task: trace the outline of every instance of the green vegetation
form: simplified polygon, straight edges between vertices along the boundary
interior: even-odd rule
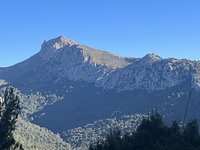
[[[15,96],[13,88],[7,88],[5,92],[4,97],[0,99],[0,149],[10,150],[11,149],[23,149],[21,145],[19,145],[19,143],[15,141],[13,134],[14,129],[15,131],[16,126],[16,124],[15,126],[19,113],[20,113],[19,100],[18,96]]]
[[[97,142],[97,144],[91,144],[89,148],[89,150],[199,150],[200,148],[200,135],[198,129],[198,124],[196,119],[190,122],[184,127],[185,126],[180,127],[177,121],[174,121],[170,127],[164,124],[162,117],[161,117],[157,112],[152,114],[149,118],[144,118],[141,123],[136,130],[136,131],[122,135],[120,130],[116,128],[112,130],[111,130],[110,134],[107,135],[105,139],[100,142]]]
[[[41,110],[46,106],[49,105],[53,105],[54,103],[59,101],[63,99],[63,97],[58,96],[55,94],[49,94],[43,95],[42,93],[38,92],[33,93],[29,94],[23,94],[19,92],[18,93],[19,97],[20,95],[20,102],[22,107],[21,108],[21,117],[26,120],[30,120],[30,115],[37,112]]]
[[[2,97],[0,105],[0,110],[1,114],[0,119],[0,149],[7,150],[18,149],[23,150],[21,149],[47,150],[53,150],[57,149],[62,150],[66,150],[71,149],[70,145],[61,139],[59,134],[55,134],[47,129],[33,124],[26,120],[28,115],[34,112],[39,110],[46,105],[47,101],[45,98],[49,98],[52,104],[60,98],[54,95],[55,94],[48,95],[44,97],[39,93],[27,95],[20,94],[22,93],[16,89],[12,88],[3,88],[0,92]],[[20,111],[19,106],[19,100],[21,105],[23,105],[20,117],[19,115]]]
[[[71,148],[71,146],[61,138],[59,134],[55,134],[49,130],[47,129],[31,123],[20,118],[19,118],[16,124],[16,129],[14,132],[14,138],[21,144],[22,144],[24,149],[27,150],[70,150]]]
[[[126,132],[129,132],[133,130],[131,129],[136,129],[144,117],[146,115],[140,114],[125,115],[118,117],[116,116],[118,115],[120,115],[116,112],[112,114],[112,117],[98,120],[91,123],[86,124],[84,127],[80,127],[74,128],[70,130],[65,131],[62,135],[62,138],[70,143],[70,144],[73,148],[74,149],[80,149],[78,150],[88,149],[90,143],[94,143],[98,140],[100,140],[104,138],[109,132],[109,131],[117,126],[118,127],[121,129],[123,129],[122,134]]]

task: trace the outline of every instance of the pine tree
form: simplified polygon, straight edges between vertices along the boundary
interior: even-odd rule
[[[16,141],[15,140],[13,136],[13,132],[15,129],[15,124],[17,120],[18,116],[20,112],[19,101],[19,97],[14,95],[14,90],[11,86],[10,88],[7,88],[4,94],[4,97],[1,102],[0,107],[0,149],[6,150],[15,149],[21,147]],[[19,148],[21,149],[23,148]]]
[[[164,124],[163,120],[161,116],[161,115],[156,112],[153,112],[151,116],[147,118],[144,118],[141,123],[136,130],[131,133],[127,133],[123,135],[121,135],[121,131],[115,130],[111,130],[110,134],[107,135],[104,140],[100,143],[95,144],[91,144],[89,150],[200,150],[200,134],[198,129],[199,129],[197,120],[195,119],[188,123],[186,127],[182,130],[177,121],[174,121],[170,127]]]

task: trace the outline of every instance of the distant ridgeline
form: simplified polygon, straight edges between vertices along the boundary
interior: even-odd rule
[[[142,58],[138,58],[122,57],[100,50],[81,45],[70,39],[62,36],[46,41],[42,44],[41,49],[38,53],[26,60],[10,67],[0,68],[0,85],[1,91],[5,91],[5,87],[12,86],[17,88],[16,94],[20,96],[21,114],[21,119],[20,123],[24,123],[39,128],[39,126],[44,127],[49,131],[47,134],[59,133],[61,137],[75,147],[81,145],[80,149],[84,149],[89,146],[90,138],[94,141],[98,138],[103,137],[112,127],[117,126],[126,130],[137,127],[142,116],[151,114],[152,110],[156,110],[163,115],[164,119],[167,123],[171,123],[175,119],[182,122],[186,113],[185,121],[186,123],[192,119],[196,118],[200,120],[199,110],[200,102],[200,62],[183,59],[177,59],[173,58],[165,59],[153,54],[148,54]],[[191,93],[190,100],[188,101],[190,91]],[[47,130],[40,129],[45,131],[44,136]],[[138,119],[133,119],[133,116]]]

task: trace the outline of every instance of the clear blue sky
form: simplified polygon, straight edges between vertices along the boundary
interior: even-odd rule
[[[95,48],[111,52],[122,56],[137,57],[142,57],[148,53],[154,53],[164,58],[170,57],[200,60],[200,0],[114,0],[34,0],[30,1],[26,0],[0,0],[0,67],[9,66],[26,59],[38,52],[43,41],[62,35],[68,38],[72,38],[77,42]]]

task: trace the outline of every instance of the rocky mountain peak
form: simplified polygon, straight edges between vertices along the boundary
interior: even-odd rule
[[[59,36],[59,37],[49,40],[45,40],[42,45],[41,48],[40,52],[39,53],[41,57],[45,60],[51,57],[53,54],[66,46],[70,46],[78,44],[74,41],[75,40],[69,39],[63,36]]]
[[[196,61],[182,60],[171,58],[163,59],[159,56],[154,54],[148,54],[142,58],[129,58],[117,56],[105,51],[95,49],[87,46],[81,45],[70,39],[61,36],[44,42],[40,52],[29,59],[14,66],[9,68],[0,68],[0,74],[2,79],[9,83],[7,72],[10,72],[10,80],[12,81],[16,80],[20,77],[24,83],[25,78],[30,79],[27,75],[35,69],[35,74],[30,74],[33,78],[33,82],[35,82],[35,75],[41,80],[52,80],[52,76],[56,79],[54,83],[59,83],[63,79],[75,81],[84,81],[89,83],[93,83],[96,87],[101,87],[105,89],[115,89],[119,91],[122,91],[138,89],[144,89],[150,91],[161,90],[175,86],[187,81],[197,90],[200,90],[200,63]],[[13,76],[14,72],[18,71],[17,76]]]
[[[153,53],[152,54],[148,54],[146,55],[142,58],[140,59],[144,62],[153,62],[162,60],[162,58],[160,56],[156,55]]]
[[[83,45],[78,44],[74,41],[72,39],[68,39],[62,36],[43,42],[42,46],[41,51],[33,58],[20,64],[21,68],[31,68],[31,72],[34,67],[28,67],[29,65],[33,66],[37,69],[41,67],[43,69],[39,70],[43,73],[43,77],[46,76],[45,79],[51,79],[50,73],[51,74],[58,78],[55,82],[58,82],[62,79],[67,79],[75,81],[85,81],[90,83],[94,83],[98,87],[102,87],[105,89],[115,89],[119,91],[131,90],[138,89],[145,89],[150,91],[157,90],[162,90],[182,83],[183,82],[192,78],[191,85],[196,89],[200,89],[200,76],[199,78],[200,71],[199,66],[200,66],[199,62],[184,60],[180,60],[172,58],[168,59],[163,59],[159,56],[154,54],[148,54],[142,58],[130,58],[122,57],[112,54],[108,52],[96,49]],[[37,64],[35,60],[39,60],[38,64]]]

